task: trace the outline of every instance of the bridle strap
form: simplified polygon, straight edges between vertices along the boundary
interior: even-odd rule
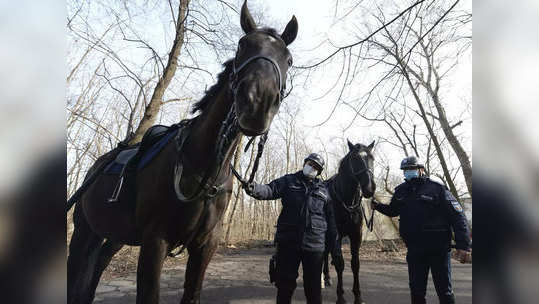
[[[278,63],[273,58],[262,55],[257,55],[250,57],[237,67],[236,64],[236,59],[234,59],[232,66],[233,69],[230,76],[230,87],[233,93],[234,99],[237,94],[237,82],[239,73],[249,64],[256,60],[260,59],[265,60],[271,63],[277,75],[277,82],[279,90],[278,94],[279,102],[283,100],[285,96],[285,84],[283,81],[284,77]],[[251,183],[253,181],[258,168],[259,160],[262,154],[267,137],[267,132],[262,134],[258,145],[258,150],[250,176],[248,180],[243,179],[240,173],[236,171],[232,163],[230,166],[232,172],[237,179],[243,184]],[[252,137],[247,144],[245,148],[245,152],[249,148],[255,137]],[[277,39],[283,40],[279,37],[265,32],[263,32]]]
[[[368,167],[363,159],[363,158],[360,157],[361,161],[363,165],[363,168],[355,172],[352,163],[352,157],[349,157],[348,162],[350,170],[351,175],[355,181],[359,183],[361,186],[360,181],[360,175],[366,172],[370,175],[371,179],[374,175],[373,172]]]
[[[283,82],[282,79],[282,74],[278,64],[275,60],[269,57],[262,55],[257,55],[250,57],[246,60],[238,67],[236,67],[236,63],[234,59],[233,68],[233,72],[232,72],[234,83],[235,81],[237,76],[247,65],[255,60],[260,59],[262,59],[266,60],[271,63],[278,76],[278,85],[279,91],[281,91]]]
[[[374,216],[374,209],[373,209],[369,220],[365,214],[365,210],[362,204],[361,205],[362,199],[358,198],[357,191],[352,199],[353,205],[351,206],[346,206],[343,201],[343,206],[350,212],[351,209],[355,209],[358,207],[362,208],[360,209],[366,224],[369,231],[373,232]],[[363,168],[357,171],[354,170],[352,163],[351,156],[349,159],[349,164],[351,175],[360,186],[361,189],[360,175],[366,172],[372,180],[374,177],[374,173],[368,167],[362,157],[360,157],[361,161],[363,165]],[[374,193],[373,195],[370,201],[374,200]],[[363,189],[362,190],[363,193]]]
[[[237,86],[238,74],[250,63],[258,59],[262,59],[267,61],[271,63],[277,75],[278,86],[279,90],[279,101],[283,100],[285,93],[285,84],[283,80],[284,78],[278,63],[273,58],[262,55],[257,55],[250,57],[238,66],[236,66],[236,59],[235,57],[232,65],[233,69],[230,76],[230,85],[235,97],[237,90]],[[258,30],[257,32],[261,32],[282,41],[282,38],[266,32]]]

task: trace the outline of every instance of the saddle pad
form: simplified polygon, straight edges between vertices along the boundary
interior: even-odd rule
[[[139,170],[145,167],[163,148],[171,139],[175,137],[179,130],[178,128],[174,128],[176,129],[172,130],[165,135],[157,142],[153,145],[146,151],[144,152],[137,167],[138,171]]]
[[[120,152],[114,160],[104,169],[104,173],[107,174],[120,174],[123,168],[129,161],[132,158],[137,154],[139,150],[139,146],[136,146],[136,147],[125,150]]]
[[[177,133],[178,129],[176,128],[167,133],[154,144],[145,151],[142,152],[143,154],[139,156],[139,161],[137,166],[137,170],[144,168],[163,148]],[[139,153],[139,148],[138,144],[136,147],[125,150],[119,153],[115,160],[110,163],[104,170],[104,174],[120,174],[128,162]]]

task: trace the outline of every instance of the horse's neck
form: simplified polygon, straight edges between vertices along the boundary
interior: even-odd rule
[[[342,200],[347,202],[351,201],[354,197],[356,193],[359,183],[356,179],[353,179],[348,176],[348,173],[343,170],[339,170],[335,178],[336,190],[340,196]]]
[[[213,102],[203,112],[192,127],[191,132],[185,144],[185,154],[193,164],[200,169],[207,169],[202,167],[205,164],[209,165],[215,156],[215,151],[219,142],[219,134],[222,125],[229,113],[233,103],[233,96],[230,91],[228,85],[224,85],[222,89],[218,91]],[[224,160],[227,164],[229,162],[240,135],[239,132],[235,136],[235,138],[228,147],[225,147],[225,156]]]

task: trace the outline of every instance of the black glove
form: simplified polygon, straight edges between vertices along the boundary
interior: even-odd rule
[[[249,196],[253,196],[254,190],[254,183],[250,182],[250,183],[247,182],[242,184],[242,187]]]
[[[377,207],[380,203],[375,200],[376,199],[372,199],[371,202],[371,208],[374,210],[376,210]]]

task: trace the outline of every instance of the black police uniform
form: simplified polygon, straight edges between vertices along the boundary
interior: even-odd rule
[[[400,216],[400,234],[408,249],[407,257],[412,304],[425,303],[426,289],[429,269],[431,270],[434,283],[441,304],[455,303],[451,283],[450,247],[451,241],[451,227],[455,235],[456,249],[469,250],[470,246],[470,241],[466,218],[463,213],[462,208],[454,197],[445,186],[426,177],[420,177],[409,180],[395,188],[395,192],[389,205],[381,204],[376,204],[375,209],[389,217]]]
[[[307,303],[312,304],[322,303],[321,298],[321,275],[323,260],[323,255],[327,245],[329,250],[333,250],[337,237],[337,231],[332,204],[330,203],[328,190],[324,182],[318,179],[309,179],[300,171],[294,174],[289,174],[275,180],[266,185],[254,184],[252,192],[248,194],[257,199],[270,200],[281,198],[283,207],[278,219],[275,240],[277,247],[276,268],[277,304],[290,303],[294,291],[296,287],[296,282],[300,261],[303,266],[304,289]]]

